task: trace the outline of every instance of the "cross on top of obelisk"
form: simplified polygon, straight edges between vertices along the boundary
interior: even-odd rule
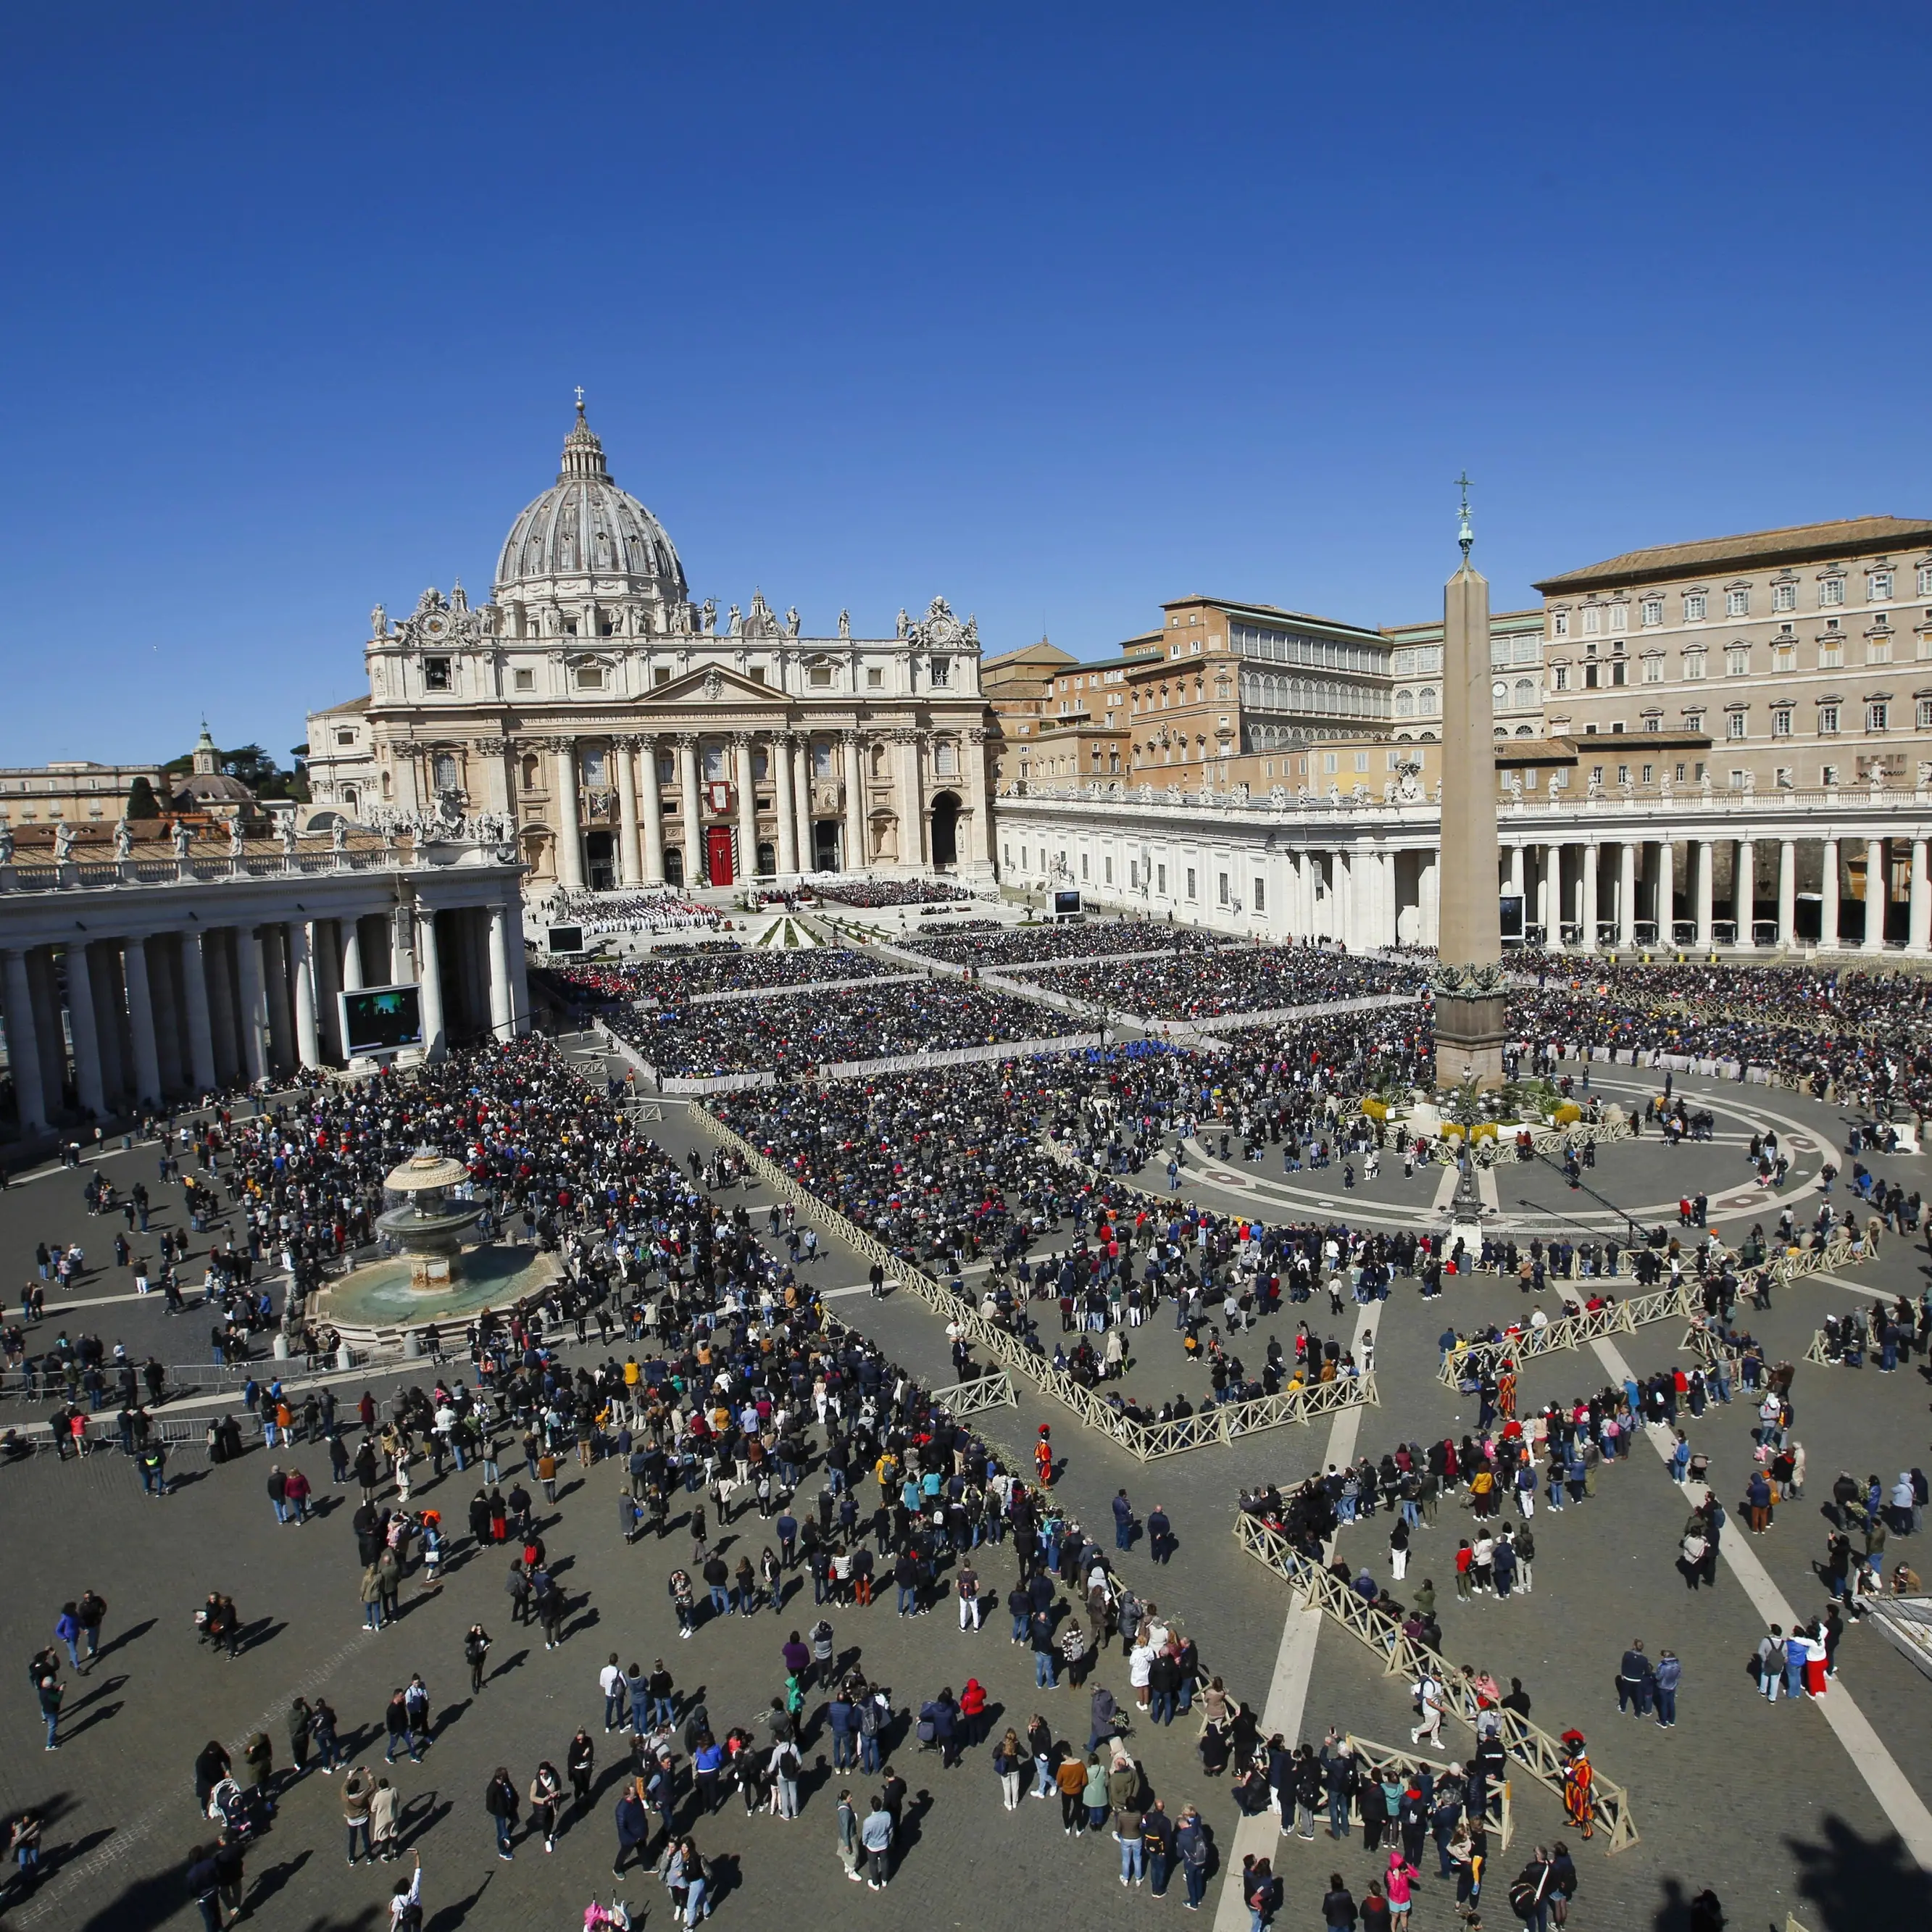
[[[1473,544],[1473,532],[1469,514],[1468,493],[1470,481],[1466,472],[1456,480],[1461,491],[1459,531],[1459,542],[1466,564]]]

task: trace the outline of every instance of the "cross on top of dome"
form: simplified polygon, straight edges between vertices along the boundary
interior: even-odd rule
[[[562,467],[557,479],[560,483],[572,477],[606,476],[608,473],[601,442],[589,428],[584,415],[584,388],[579,385],[576,389],[576,421],[563,443]]]

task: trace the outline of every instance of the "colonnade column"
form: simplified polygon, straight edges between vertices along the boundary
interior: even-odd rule
[[[1866,844],[1865,891],[1865,929],[1862,949],[1870,953],[1883,950],[1890,885],[1886,869],[1886,842],[1882,838],[1868,838]]]
[[[360,991],[365,983],[361,938],[360,918],[351,916],[341,921],[343,932],[341,982],[344,991]]]
[[[1754,842],[1748,838],[1738,840],[1735,852],[1733,866],[1732,916],[1736,927],[1736,943],[1743,946],[1752,944],[1756,890]]]
[[[1915,955],[1924,955],[1932,946],[1932,883],[1928,877],[1928,839],[1918,836],[1911,840],[1911,864],[1906,950]]]
[[[135,1097],[141,1104],[158,1106],[163,1094],[145,938],[136,935],[123,941],[124,971],[134,1070]]]
[[[1538,866],[1536,922],[1544,929],[1546,945],[1559,944],[1558,908],[1552,886],[1552,863],[1561,848],[1546,844],[1540,847],[1540,858]]]
[[[1655,892],[1655,920],[1658,928],[1657,944],[1667,947],[1674,943],[1675,904],[1675,842],[1667,837],[1658,842]]]
[[[74,1056],[76,1098],[84,1113],[104,1116],[106,1111],[92,981],[85,943],[65,948],[68,1015]]]
[[[693,734],[680,734],[677,740],[684,856],[684,885],[688,890],[706,883],[698,770],[698,737]]]
[[[416,918],[416,961],[425,1058],[433,1060],[442,1059],[446,1052],[446,1028],[440,974],[440,952],[433,909],[418,904]]]
[[[46,1125],[46,1112],[34,1007],[26,956],[21,950],[9,949],[4,954],[6,1036],[20,1123],[23,1131],[32,1131]]]
[[[1778,944],[1787,950],[1796,944],[1796,841],[1786,838],[1780,842],[1778,886]]]
[[[584,883],[582,843],[578,811],[578,776],[574,739],[560,737],[547,741],[553,757],[553,788],[556,807],[556,838],[557,874],[560,884],[567,890],[581,890]]]
[[[1713,945],[1714,842],[1708,838],[1696,841],[1696,946],[1700,951],[1708,952]]]
[[[1821,849],[1820,949],[1827,951],[1836,951],[1839,944],[1840,895],[1840,855],[1838,842],[1835,838],[1823,840]]]
[[[855,731],[841,734],[844,766],[846,839],[843,862],[845,870],[862,868],[868,862],[866,786],[863,755],[860,734]]]
[[[1584,950],[1594,951],[1598,945],[1599,888],[1601,848],[1598,842],[1592,839],[1582,847],[1582,902],[1580,921],[1582,943]]]
[[[774,803],[777,828],[776,866],[780,875],[793,875],[799,872],[797,824],[794,790],[794,740],[790,733],[777,732],[770,738],[769,759],[774,782]]]
[[[662,810],[657,760],[657,740],[647,734],[636,741],[636,777],[641,826],[642,883],[649,886],[662,884],[664,874]]]
[[[1508,890],[1512,896],[1522,898],[1524,893],[1525,869],[1525,850],[1522,844],[1514,844],[1508,848]]]
[[[296,920],[286,927],[286,947],[292,986],[296,1048],[301,1064],[306,1069],[320,1066],[321,1057],[313,974],[313,947],[311,928],[305,921]]]
[[[1635,946],[1635,934],[1638,848],[1636,843],[1627,838],[1620,845],[1617,910],[1618,946],[1627,950]]]
[[[493,1035],[500,1041],[508,1040],[515,1033],[514,984],[510,953],[508,909],[500,903],[488,907],[490,932],[489,976],[490,1007]]]
[[[733,739],[734,775],[738,793],[738,829],[739,860],[737,878],[747,881],[757,877],[757,813],[754,741],[750,734],[736,734]]]
[[[893,734],[898,754],[896,790],[897,814],[900,822],[899,862],[902,865],[923,866],[926,857],[923,817],[920,733],[913,728],[902,728]]]
[[[184,999],[187,1010],[190,1071],[196,1096],[213,1090],[218,1084],[214,1060],[206,970],[203,950],[206,934],[199,930],[182,934],[181,942]]]
[[[640,884],[641,862],[639,836],[639,812],[634,754],[639,741],[634,737],[620,736],[612,740],[612,748],[616,764],[620,819],[619,854],[620,883],[626,888]]]
[[[792,772],[796,847],[801,873],[813,869],[815,865],[812,796],[812,770],[809,738],[802,734],[792,740],[788,756]]]
[[[250,1084],[263,1079],[268,1070],[263,1038],[266,1017],[260,944],[253,926],[236,928],[235,941],[238,964],[238,994],[245,1075]]]
[[[1426,947],[1439,944],[1440,925],[1441,863],[1438,852],[1430,849],[1421,854],[1419,884],[1420,931],[1418,943]],[[1516,890],[1521,891],[1521,848],[1514,848]]]

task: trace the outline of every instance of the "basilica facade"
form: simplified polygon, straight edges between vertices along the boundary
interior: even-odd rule
[[[490,602],[472,608],[460,589],[428,591],[399,622],[377,606],[365,648],[368,694],[308,718],[308,770],[316,819],[332,813],[371,825],[482,819],[516,842],[533,891],[742,883],[860,868],[991,875],[986,704],[981,694],[978,632],[937,597],[916,621],[901,612],[895,636],[858,639],[842,612],[832,636],[806,637],[796,609],[778,615],[757,592],[746,608],[693,601],[675,547],[650,511],[615,484],[580,400],[556,482],[518,516],[502,546]]]

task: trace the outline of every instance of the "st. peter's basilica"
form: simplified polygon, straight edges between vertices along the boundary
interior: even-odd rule
[[[856,639],[843,612],[831,637],[805,637],[796,609],[777,615],[756,592],[745,610],[692,600],[678,553],[652,513],[614,484],[580,400],[555,482],[517,517],[502,545],[490,602],[472,608],[461,590],[424,591],[413,612],[394,622],[378,605],[365,648],[368,694],[308,718],[309,772],[316,809],[373,823],[436,818],[495,820],[520,846],[532,890],[739,882],[866,866],[989,874],[986,728],[976,628],[936,597],[917,621],[901,612],[895,637]]]

